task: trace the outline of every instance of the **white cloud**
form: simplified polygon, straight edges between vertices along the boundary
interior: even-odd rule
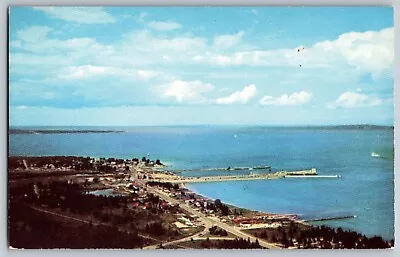
[[[324,68],[329,67],[330,63],[326,61],[326,57],[321,52],[315,53],[309,51],[305,51],[302,53],[297,53],[297,47],[292,49],[262,50],[240,51],[227,54],[224,54],[216,52],[206,52],[205,54],[199,55],[192,61],[220,66],[244,66],[275,67],[299,67],[300,63],[305,68]]]
[[[252,98],[255,96],[257,89],[256,91],[256,87],[254,84],[250,84],[252,85],[245,86],[243,90],[242,91],[238,91],[233,93],[227,97],[221,98],[216,99],[216,103],[219,104],[225,104],[242,103],[242,104],[246,103]]]
[[[22,41],[16,45],[25,52],[19,52],[14,51],[10,53],[10,58],[14,64],[25,66],[38,65],[47,67],[51,65],[61,66],[66,64],[75,65],[84,64],[96,66],[103,66],[105,62],[108,66],[121,67],[126,67],[150,65],[162,65],[174,63],[183,63],[192,62],[191,57],[205,51],[207,46],[205,38],[191,36],[187,35],[168,37],[157,35],[148,30],[141,30],[130,33],[124,35],[122,41],[112,45],[108,45],[97,42],[95,38],[72,38],[63,40],[56,38],[50,38],[44,35],[51,29],[46,27],[40,29],[36,28],[17,31],[17,40]]]
[[[12,41],[15,45],[18,41],[18,47],[31,52],[38,53],[45,53],[47,58],[50,54],[59,53],[68,54],[69,51],[75,51],[73,58],[79,56],[76,52],[80,52],[86,55],[91,54],[94,56],[98,56],[102,54],[114,54],[113,47],[106,45],[99,44],[95,39],[91,38],[73,38],[62,40],[55,38],[49,38],[48,35],[50,32],[54,32],[52,28],[45,26],[32,26],[24,29],[18,30],[16,34],[17,40]],[[42,60],[38,60],[39,64]]]
[[[74,66],[65,68],[63,72],[59,75],[60,78],[69,79],[80,79],[87,78],[100,75],[104,75],[112,73],[116,73],[114,69],[110,67],[95,66],[89,65],[85,65],[83,66]]]
[[[361,72],[370,72],[374,76],[379,76],[382,72],[391,71],[394,64],[394,29],[391,27],[378,31],[356,32],[352,32],[341,34],[336,40],[318,42],[311,46],[307,47],[301,45],[295,48],[270,50],[260,49],[244,51],[237,51],[229,53],[222,53],[218,51],[211,51],[200,53],[191,59],[195,62],[223,66],[239,66],[243,65],[252,66],[292,67],[313,68],[343,68],[354,67]],[[229,47],[236,46],[244,34],[240,33],[233,35],[222,35],[215,38],[214,43],[215,48]],[[298,47],[303,50],[297,51]]]
[[[111,23],[116,22],[115,18],[111,15],[102,7],[33,7],[33,9],[41,11],[51,16],[51,17],[71,22],[87,24],[94,24]]]
[[[53,29],[47,26],[32,26],[25,29],[20,29],[22,30],[17,31],[17,38],[27,42],[32,42],[32,43],[41,41],[44,39],[46,39],[47,35]]]
[[[189,34],[167,37],[148,30],[139,30],[123,35],[122,41],[112,45],[101,44],[92,38],[74,38],[63,40],[48,37],[49,32],[55,35],[51,28],[44,26],[35,26],[17,32],[17,40],[11,45],[35,53],[46,53],[46,57],[63,54],[74,62],[81,61],[87,64],[98,65],[108,64],[114,66],[140,65],[193,64],[206,64],[218,66],[291,67],[298,67],[302,65],[301,69],[314,68],[333,68],[338,71],[348,70],[353,66],[361,72],[371,72],[375,76],[392,69],[394,56],[393,51],[393,27],[379,31],[371,31],[359,33],[353,32],[343,34],[333,41],[326,41],[320,42],[299,52],[295,48],[270,50],[262,49],[254,50],[240,43],[245,32],[241,31],[235,34],[216,36],[210,44],[205,37],[197,37]],[[37,59],[38,64],[41,64],[41,60]],[[231,48],[228,53],[225,48]],[[147,16],[142,12],[143,17]]]
[[[175,76],[160,71],[139,69],[117,68],[119,67],[102,66],[85,65],[81,66],[74,66],[68,67],[64,69],[60,72],[59,78],[66,79],[82,79],[101,76],[110,76],[129,77],[142,80],[158,79],[165,80],[170,80],[175,79]]]
[[[266,96],[265,96],[260,100],[260,104],[263,105],[287,106],[302,105],[310,101],[312,97],[312,93],[304,91],[299,91],[301,92],[295,92],[290,95],[286,94],[284,94],[278,97]]]
[[[328,104],[327,108],[332,109],[334,109],[339,107],[344,108],[353,108],[360,107],[375,106],[380,105],[384,102],[382,99],[375,97],[366,95],[366,94],[352,92],[350,91],[346,91],[339,96],[333,104]]]
[[[156,87],[156,91],[158,91],[161,93],[161,97],[166,98],[175,98],[178,102],[191,101],[196,102],[200,102],[205,101],[203,94],[211,91],[215,88],[212,84],[206,83],[198,80],[192,81],[188,81],[176,80],[169,83],[163,84]]]
[[[356,66],[359,70],[370,72],[375,75],[379,75],[383,71],[392,69],[394,62],[394,27],[386,28],[379,31],[353,32],[345,33],[339,36],[336,40],[319,42],[314,47],[318,49],[322,49],[327,52],[340,53],[350,65]]]
[[[169,31],[179,29],[183,26],[182,25],[176,22],[170,21],[152,21],[148,23],[148,25],[149,27],[155,30],[164,31]]]
[[[237,45],[240,42],[244,35],[244,32],[242,31],[237,32],[239,33],[234,34],[220,35],[215,37],[214,40],[213,46],[216,48],[220,49],[223,48],[230,48]]]

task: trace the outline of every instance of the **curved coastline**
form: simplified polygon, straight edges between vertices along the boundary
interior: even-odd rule
[[[285,216],[292,217],[296,216],[297,218],[296,220],[299,222],[305,223],[306,221],[299,219],[300,215],[299,214],[281,213],[270,212],[266,210],[263,210],[251,208],[245,206],[241,206],[237,204],[227,201],[224,200],[222,196],[218,198],[214,198],[206,194],[200,192],[194,188],[189,186],[194,184],[196,183],[183,183],[179,185],[187,189],[191,192],[194,193],[199,196],[212,200],[220,199],[223,203],[227,204],[228,206],[232,208],[236,208],[246,210],[250,212],[256,212],[268,214],[273,215],[280,215]],[[214,182],[210,182],[208,183],[212,183]],[[307,224],[310,225],[312,224]]]
[[[308,219],[302,218],[302,215],[298,213],[276,212],[272,212],[264,209],[259,209],[242,205],[225,200],[223,195],[217,197],[219,198],[212,197],[206,193],[199,191],[194,185],[198,183],[181,183],[180,186],[199,196],[215,201],[216,199],[220,199],[224,203],[229,206],[229,208],[245,210],[245,211],[262,214],[271,215],[275,215],[289,218],[295,222],[299,223],[306,226],[311,227],[315,225],[314,223],[321,223],[318,225],[324,225],[330,227],[329,221],[334,221],[348,219],[357,218],[357,215],[344,214],[324,217],[322,216],[319,218],[312,219]],[[340,226],[344,229],[346,227]],[[208,183],[213,183],[212,181]]]

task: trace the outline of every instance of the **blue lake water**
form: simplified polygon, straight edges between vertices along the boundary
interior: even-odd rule
[[[9,155],[75,155],[79,156],[128,158],[148,156],[152,159],[159,159],[169,165],[169,169],[193,169],[223,167],[271,165],[273,170],[316,168],[320,175],[341,175],[341,179],[292,179],[222,182],[194,184],[188,185],[191,189],[212,198],[220,198],[222,201],[243,207],[262,211],[299,214],[306,218],[314,218],[345,215],[358,215],[353,219],[330,221],[319,223],[351,229],[370,236],[379,235],[392,240],[394,231],[394,198],[393,129],[365,129],[361,130],[345,129],[249,127],[215,127],[209,126],[187,127],[149,127],[105,128],[100,129],[122,129],[125,133],[89,134],[13,134],[9,136]],[[204,176],[230,173],[226,171],[186,171],[181,174],[187,176]],[[235,171],[246,175],[249,171]],[[259,169],[252,172],[267,172]],[[376,153],[375,157],[370,155]]]

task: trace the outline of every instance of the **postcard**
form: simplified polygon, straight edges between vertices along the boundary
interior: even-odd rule
[[[144,7],[112,7],[14,6],[9,8],[9,88],[8,167],[8,246],[13,249],[327,249],[385,249],[394,247],[394,114],[393,101],[394,34],[393,11],[391,7]]]

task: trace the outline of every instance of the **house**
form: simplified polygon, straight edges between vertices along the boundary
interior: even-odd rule
[[[240,227],[248,228],[251,227],[251,224],[244,223],[240,223]]]
[[[178,220],[179,221],[188,226],[194,226],[192,222],[188,219],[184,217],[179,217]]]

